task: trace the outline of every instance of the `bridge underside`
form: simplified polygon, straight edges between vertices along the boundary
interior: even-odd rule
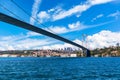
[[[0,13],[0,21],[2,21],[16,26],[19,27],[29,30],[39,33],[45,35],[49,37],[55,38],[56,39],[70,44],[78,47],[83,49],[84,51],[85,49],[85,53],[88,54],[85,56],[90,57],[91,55],[90,54],[90,50],[80,45],[69,40],[57,35],[42,29],[27,23],[14,18],[9,16],[2,13]]]

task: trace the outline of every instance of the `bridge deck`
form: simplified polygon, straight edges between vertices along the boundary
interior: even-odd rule
[[[51,37],[64,42],[68,43],[83,49],[84,50],[86,50],[86,53],[89,58],[90,57],[90,53],[87,53],[88,52],[90,51],[86,48],[76,43],[64,38],[60,36],[47,31],[32,25],[27,23],[14,18],[9,16],[2,13],[0,13],[0,20],[2,21],[16,26],[19,27],[29,30],[39,33],[45,35],[49,37]]]

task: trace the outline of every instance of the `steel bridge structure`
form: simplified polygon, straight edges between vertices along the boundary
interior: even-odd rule
[[[46,36],[51,37],[58,40],[62,41],[66,43],[69,43],[70,44],[78,47],[81,48],[86,55],[86,57],[90,57],[91,56],[90,51],[90,50],[83,46],[69,40],[58,35],[47,31],[43,29],[39,28],[38,27],[25,22],[12,17],[7,15],[0,12],[0,21],[14,25],[17,27],[20,27],[34,32],[45,35]]]

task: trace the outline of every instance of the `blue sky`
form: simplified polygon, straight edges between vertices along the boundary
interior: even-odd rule
[[[64,37],[84,46],[90,49],[114,46],[117,44],[115,43],[120,43],[120,37],[119,39],[120,33],[120,0],[28,0],[0,0],[0,12],[1,12],[8,15],[36,26],[46,30]],[[59,48],[70,47],[68,46],[75,48],[74,46],[70,45],[54,39],[48,37],[43,35],[39,34],[23,29],[17,27],[3,22],[0,22],[0,28],[1,26],[0,33],[0,38],[1,36],[0,43],[0,50],[5,50],[26,49],[54,49]],[[23,8],[30,15],[28,15],[17,6],[14,4],[16,4]],[[85,40],[87,40],[83,42],[83,38],[82,35],[86,33],[86,36]],[[44,26],[40,25],[42,24],[46,25]],[[32,19],[35,18],[36,20]]]

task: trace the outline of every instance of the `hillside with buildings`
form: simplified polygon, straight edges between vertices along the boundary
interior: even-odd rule
[[[114,47],[116,46],[112,46],[107,48],[96,49],[91,51],[91,55],[97,57],[120,57],[120,47],[118,46]]]
[[[85,54],[84,54],[82,50],[74,50],[71,48],[64,48],[66,49],[51,50],[12,50],[4,51],[0,51],[0,57],[84,57],[87,55]],[[118,44],[117,46],[113,46],[109,47],[99,48],[92,50],[91,51],[91,56],[94,57],[120,57],[120,48]]]
[[[77,57],[77,56],[76,52],[80,52],[78,50],[74,50],[74,51],[71,49],[68,48],[64,50],[63,49],[55,50],[48,50],[50,49],[46,50],[14,50],[4,51],[0,51],[0,57]]]

